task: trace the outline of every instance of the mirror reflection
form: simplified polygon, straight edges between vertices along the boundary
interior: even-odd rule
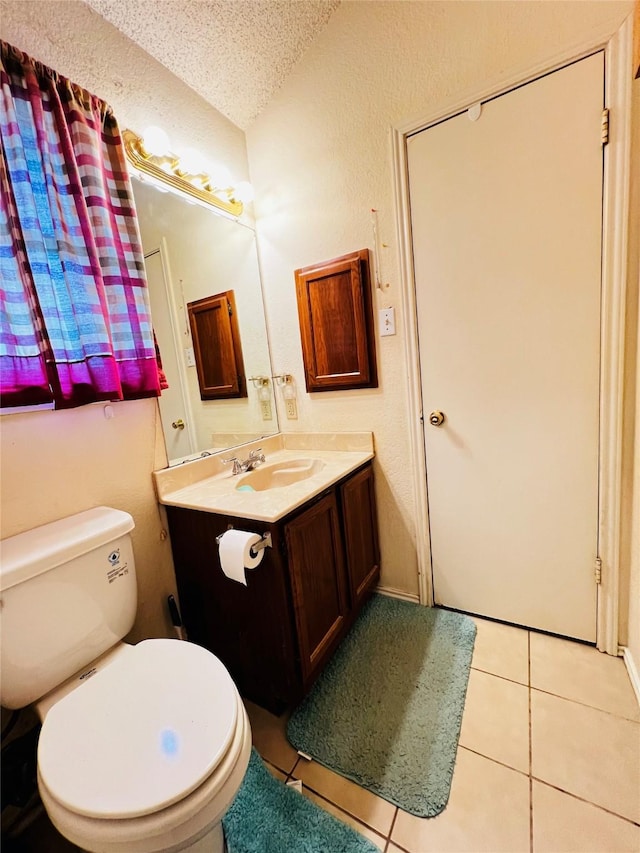
[[[169,389],[162,392],[159,402],[169,465],[176,464],[206,452],[213,452],[279,432],[272,382],[264,382],[272,374],[254,230],[243,224],[223,217],[200,205],[136,179],[133,184],[149,286],[153,324]],[[233,290],[233,306],[242,349],[244,375],[237,379],[246,389],[246,396],[223,399],[201,399],[188,305]]]

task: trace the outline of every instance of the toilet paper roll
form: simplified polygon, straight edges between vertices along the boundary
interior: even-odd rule
[[[243,584],[247,585],[245,569],[255,569],[263,559],[264,549],[259,549],[254,557],[251,552],[252,546],[261,541],[262,535],[239,530],[231,529],[222,534],[219,543],[219,551],[222,570],[227,577]]]

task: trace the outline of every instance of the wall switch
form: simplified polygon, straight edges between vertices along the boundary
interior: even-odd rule
[[[261,401],[260,405],[261,409],[261,415],[263,420],[272,420],[272,408],[270,400]]]
[[[186,364],[187,366],[191,367],[195,366],[195,358],[194,351],[193,347],[187,347],[184,349]]]
[[[285,399],[285,411],[287,419],[297,419],[297,405],[295,399]]]
[[[379,318],[380,336],[388,336],[396,334],[395,323],[395,312],[394,308],[384,308],[379,310]]]

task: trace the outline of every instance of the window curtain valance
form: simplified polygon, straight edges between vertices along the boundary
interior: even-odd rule
[[[158,396],[159,381],[141,244],[130,182],[118,124],[110,108],[103,101],[5,42],[0,42],[0,389],[3,407],[53,402],[57,408],[68,408],[95,401]]]

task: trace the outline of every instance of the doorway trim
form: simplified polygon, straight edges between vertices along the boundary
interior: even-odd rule
[[[600,50],[605,52],[605,103],[611,114],[611,134],[609,143],[604,149],[600,402],[598,553],[602,563],[602,579],[597,590],[597,614],[596,643],[599,650],[618,655],[620,552],[622,505],[622,446],[625,318],[630,156],[632,20],[630,15],[617,31],[603,30],[592,35],[589,41],[572,46],[560,55],[525,70],[518,75],[485,88],[468,91],[463,96],[431,113],[391,128],[392,159],[396,220],[403,312],[403,325],[410,415],[409,428],[416,512],[416,539],[420,603],[430,606],[434,604],[429,526],[426,461],[425,457],[416,298],[412,254],[412,243],[406,142],[408,136],[454,116],[478,102],[493,98]]]
[[[181,354],[182,346],[181,335],[178,325],[178,317],[175,293],[169,260],[169,253],[166,238],[162,236],[158,245],[144,254],[145,259],[154,254],[159,254],[162,272],[164,293],[168,310],[168,316],[172,340],[180,382],[180,390],[183,408],[185,413],[187,434],[192,448],[197,448],[193,411],[188,391],[189,385],[185,364]],[[157,398],[158,416],[162,422],[159,399]],[[167,464],[170,465],[171,460],[167,459]],[[188,330],[185,326],[184,334]],[[193,455],[193,449],[189,456]],[[186,309],[184,311],[186,317]]]

